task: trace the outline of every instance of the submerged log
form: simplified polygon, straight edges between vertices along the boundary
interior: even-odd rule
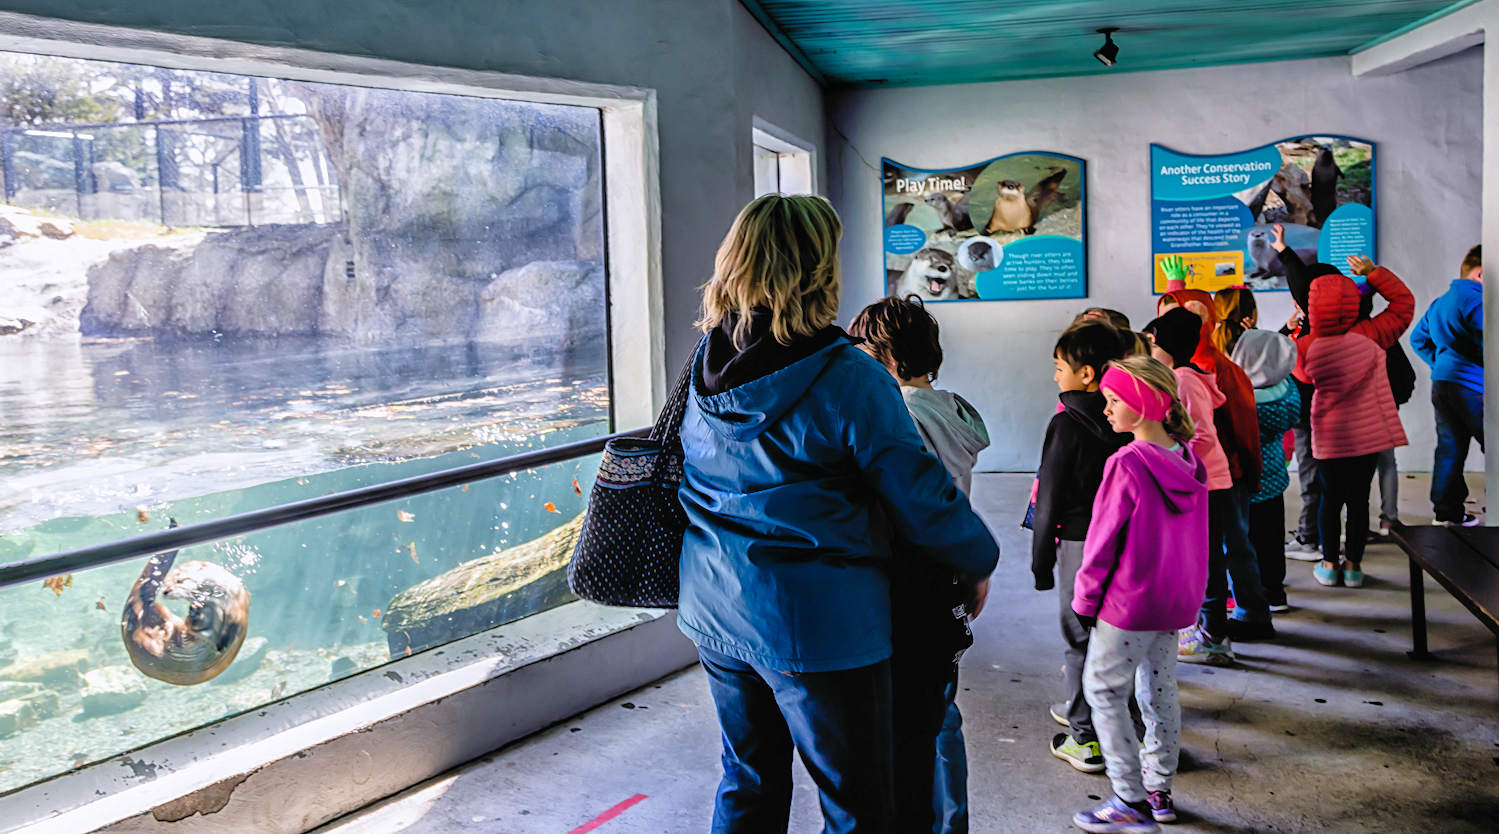
[[[566,583],[566,570],[581,530],[584,516],[580,516],[529,542],[472,560],[396,594],[387,606],[380,624],[386,632],[391,657],[398,657],[485,630],[574,599]]]

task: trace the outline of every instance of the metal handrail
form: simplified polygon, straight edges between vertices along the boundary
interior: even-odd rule
[[[0,588],[250,533],[274,527],[547,465],[598,453],[612,439],[645,435],[650,429],[646,427],[468,465],[247,512],[216,519],[0,565]]]

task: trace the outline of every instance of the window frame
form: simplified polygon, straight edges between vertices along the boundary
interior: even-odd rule
[[[320,687],[268,707],[226,719],[0,797],[0,819],[52,830],[76,830],[144,819],[178,798],[191,804],[250,779],[266,785],[253,800],[238,801],[219,818],[261,819],[265,815],[343,814],[692,662],[691,650],[665,612],[604,608],[576,602],[458,640],[448,650],[416,654]],[[436,66],[0,12],[0,50],[306,81],[592,107],[598,110],[602,128],[607,325],[611,423],[620,430],[648,425],[666,398],[657,96],[652,89]],[[473,714],[515,713],[510,720],[475,729]],[[392,670],[405,671],[408,684],[373,691]],[[436,746],[421,757],[409,756],[415,736],[427,738]],[[369,780],[369,761],[386,761],[381,780]]]
[[[752,164],[756,166],[754,191],[757,197],[767,193],[806,194],[819,194],[816,178],[815,149],[811,144],[757,116],[753,120],[751,135],[752,147]],[[761,191],[759,179],[757,152],[764,150],[776,155],[776,188],[774,192]],[[793,187],[789,190],[783,186],[787,183],[789,173],[792,178]]]

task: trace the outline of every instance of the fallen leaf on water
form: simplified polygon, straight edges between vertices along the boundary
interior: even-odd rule
[[[583,494],[580,486],[578,481],[575,478],[572,482],[572,488],[575,493],[580,496]]]
[[[558,513],[560,512],[552,502],[546,502],[543,506],[546,511],[553,513]]]
[[[105,597],[101,596],[96,602],[95,606],[97,610],[107,611],[107,608],[105,604]]]
[[[408,544],[410,558],[414,563],[419,564],[419,558],[418,558],[414,541]]]
[[[405,656],[411,656],[412,652],[411,648],[409,645],[405,647],[404,652]]]
[[[465,484],[461,486],[460,491],[466,493],[469,489],[469,484]]]
[[[310,481],[305,477],[298,477],[296,483],[299,485],[305,485]]]
[[[380,618],[382,614],[382,609],[377,608],[372,611],[372,617],[376,619]]]
[[[64,587],[68,587],[72,585],[73,574],[67,574],[65,575],[54,576],[44,580],[44,587],[54,592],[55,595],[60,596]]]
[[[279,699],[285,691],[287,686],[286,681],[281,681],[272,689],[270,697],[272,700]]]
[[[397,510],[397,517],[400,522],[407,523],[414,522],[415,518],[414,514],[403,510]]]
[[[367,623],[368,619],[361,615],[356,615],[359,622],[363,623]]]
[[[144,523],[149,521],[149,513],[144,507],[138,506],[136,509],[136,517],[138,522]]]
[[[480,459],[481,456],[477,453],[471,452],[470,457],[474,459]]]

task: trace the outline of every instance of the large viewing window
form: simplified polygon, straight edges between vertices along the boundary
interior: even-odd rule
[[[360,86],[18,53],[0,54],[0,563],[26,558],[608,433],[616,415],[609,308],[604,143],[612,131],[600,107]],[[176,564],[198,559],[225,567],[249,594],[248,638],[228,669],[196,686],[145,678],[122,642],[121,621],[145,559],[0,591],[0,793],[567,601],[564,568],[595,461],[585,459],[181,551]],[[636,391],[620,420],[651,410],[649,363],[626,367]]]

